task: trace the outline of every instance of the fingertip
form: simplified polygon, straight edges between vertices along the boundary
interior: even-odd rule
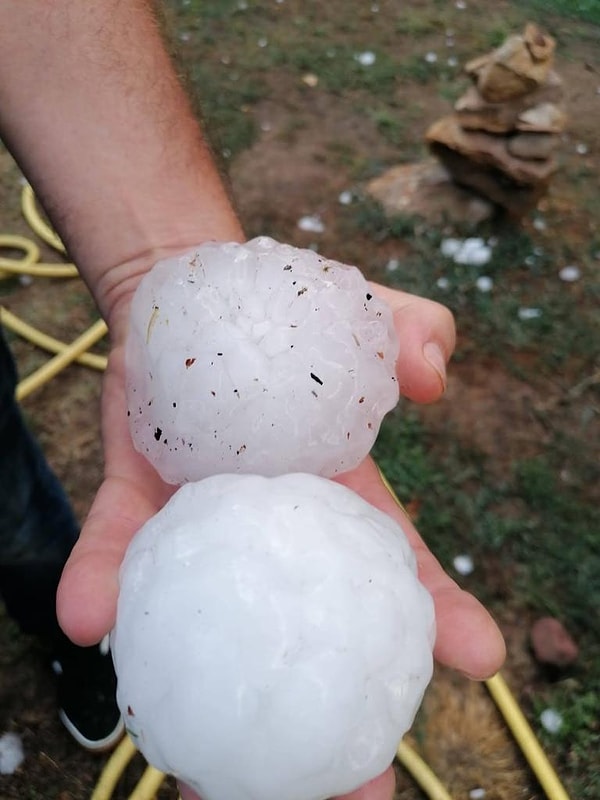
[[[506,656],[506,648],[503,636],[497,624],[488,612],[475,597],[459,589],[460,595],[448,602],[448,593],[439,593],[435,598],[438,636],[436,642],[434,654],[438,661],[474,680],[484,680],[495,674],[503,664]],[[460,612],[460,628],[455,622]]]
[[[449,311],[433,301],[422,301],[403,307],[395,312],[395,324],[400,343],[400,350],[397,362],[397,375],[402,394],[413,401],[421,403],[431,403],[439,399],[445,393],[447,382],[447,366],[455,345],[455,332],[453,318]]]
[[[87,559],[69,561],[63,573],[57,592],[56,609],[59,624],[66,636],[79,646],[89,646],[98,643],[114,625],[118,586],[107,585],[105,580],[102,586],[98,585],[99,574],[88,568]]]

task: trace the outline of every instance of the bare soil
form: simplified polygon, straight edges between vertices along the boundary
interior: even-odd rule
[[[268,74],[268,98],[251,107],[259,132],[255,143],[228,166],[233,193],[248,234],[267,233],[302,247],[316,242],[323,253],[366,267],[371,277],[384,281],[386,258],[402,254],[402,242],[378,241],[355,231],[350,239],[340,222],[339,192],[357,185],[357,158],[371,170],[394,164],[395,150],[351,97],[305,86],[287,74],[274,72]],[[480,358],[462,336],[458,344],[467,355],[452,366],[446,400],[423,413],[428,425],[454,433],[458,443],[486,454],[499,480],[513,459],[542,452],[547,429],[536,409],[551,407],[564,416],[564,424],[576,431],[583,401],[573,398],[565,405],[566,391],[584,377],[568,364],[560,376],[517,377],[497,360]],[[79,750],[56,719],[53,684],[45,653],[39,643],[20,635],[9,618],[0,616],[0,732],[15,730],[23,739],[27,761],[14,775],[0,776],[0,800],[46,798],[81,800],[90,796],[107,757],[93,757]],[[483,687],[469,684],[440,670],[424,708],[423,753],[442,774],[468,752],[469,763],[450,787],[458,798],[466,798],[470,790],[482,785],[491,769],[497,777],[485,799],[523,798],[538,800],[543,796],[511,741]],[[569,87],[570,126],[562,148],[562,168],[542,204],[549,226],[546,237],[558,237],[573,250],[584,249],[600,230],[592,199],[599,186],[600,122],[600,63],[598,49],[586,37],[569,39],[568,57],[559,54],[557,67]],[[99,373],[74,365],[23,403],[25,412],[70,495],[78,515],[83,519],[103,473],[98,428]],[[57,337],[69,341],[95,319],[95,310],[79,280],[36,281],[26,286],[12,280],[0,281],[0,299],[10,310]],[[528,651],[526,614],[506,601],[494,609],[508,642],[509,654],[505,675],[520,698],[527,698],[532,686],[544,679]],[[419,143],[427,126],[450,108],[433,84],[419,85],[404,81],[397,89],[407,107],[419,106],[420,114],[410,114],[404,136]],[[0,231],[31,235],[19,211],[19,173],[9,157],[0,150]],[[13,340],[14,351],[22,374],[27,374],[45,359],[39,350],[20,340]],[[508,567],[492,563],[486,565],[489,580],[506,599],[511,577]],[[297,221],[304,214],[320,214],[326,231],[318,237],[298,230]],[[119,784],[113,797],[127,798],[143,766],[139,759]],[[424,797],[403,771],[399,769],[399,796],[408,800]],[[398,46],[419,55],[427,50],[427,41],[399,35]],[[169,780],[159,792],[158,798],[176,798],[176,791]],[[490,1],[476,5],[482,13],[499,5]],[[578,141],[587,145],[587,155],[575,153]],[[598,435],[597,421],[587,435]]]

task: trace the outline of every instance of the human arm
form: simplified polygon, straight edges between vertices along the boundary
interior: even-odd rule
[[[86,4],[76,0],[30,1],[11,0],[3,6],[3,23],[0,29],[0,126],[2,137],[31,183],[92,293],[114,336],[122,336],[122,308],[141,275],[161,255],[187,248],[206,239],[242,240],[242,230],[195,116],[165,48],[152,3],[145,0],[106,0]]]

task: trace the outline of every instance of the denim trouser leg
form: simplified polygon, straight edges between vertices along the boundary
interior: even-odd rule
[[[13,360],[0,329],[0,591],[8,611],[24,632],[54,637],[58,632],[55,608],[55,594],[62,570],[79,532],[79,527],[63,489],[48,465],[40,448],[27,429],[14,397],[16,372]]]

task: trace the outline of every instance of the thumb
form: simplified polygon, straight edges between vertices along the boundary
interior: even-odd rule
[[[396,368],[401,393],[411,400],[422,403],[429,403],[438,400],[445,391],[446,383],[446,365],[455,347],[456,336],[453,316],[447,308],[437,302],[372,283],[373,291],[389,305],[393,313],[394,322],[400,345]]]

